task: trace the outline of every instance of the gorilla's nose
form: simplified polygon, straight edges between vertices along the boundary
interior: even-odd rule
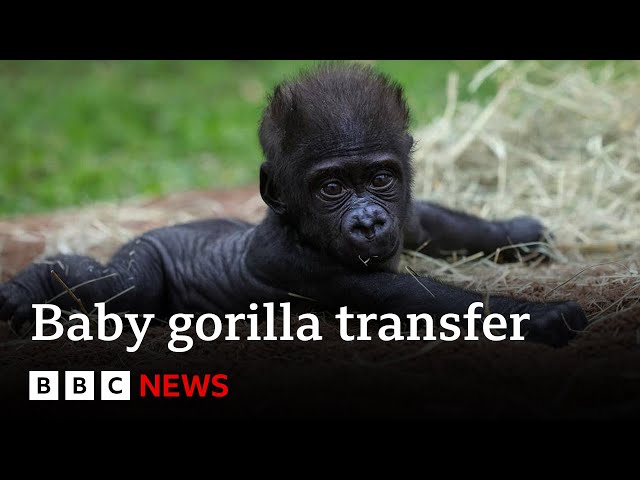
[[[377,206],[369,206],[352,211],[347,220],[347,229],[353,239],[357,241],[372,240],[378,236],[383,236],[388,229],[390,223],[386,212],[381,208]]]

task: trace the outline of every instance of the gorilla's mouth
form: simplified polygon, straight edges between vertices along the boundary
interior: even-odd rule
[[[368,257],[366,260],[361,257],[363,256],[358,255],[359,260],[366,266],[368,266],[368,264],[371,260],[372,258],[375,259],[380,257],[376,256]]]
[[[383,263],[392,258],[396,253],[398,249],[399,243],[397,237],[393,245],[390,249],[386,249],[384,252],[376,253],[369,253],[365,254],[361,253],[357,255],[358,261],[362,263],[365,266],[369,266],[372,264],[376,264]]]

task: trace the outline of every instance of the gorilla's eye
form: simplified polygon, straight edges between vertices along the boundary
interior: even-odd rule
[[[389,174],[385,173],[384,173],[376,175],[373,179],[371,183],[373,187],[378,189],[387,187],[391,184],[393,180],[393,176]]]
[[[337,197],[343,194],[343,187],[339,182],[331,181],[324,184],[321,189],[321,193],[326,197]]]

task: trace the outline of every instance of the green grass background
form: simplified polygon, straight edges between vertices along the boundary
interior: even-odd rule
[[[181,190],[238,186],[257,181],[258,164],[263,160],[257,137],[257,126],[267,93],[278,82],[315,62],[299,61],[1,61],[0,66],[0,216],[43,211],[100,200],[120,199],[135,195],[152,195]],[[449,71],[458,70],[463,87],[485,61],[439,61],[376,61],[371,63],[403,84],[413,113],[413,126],[425,123],[444,108],[446,79]],[[488,82],[475,97],[483,98],[490,95],[495,86]],[[460,89],[464,100],[466,90]]]

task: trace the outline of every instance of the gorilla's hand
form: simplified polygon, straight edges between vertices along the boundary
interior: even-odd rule
[[[530,313],[530,321],[526,321],[522,323],[522,334],[525,335],[526,340],[542,343],[556,347],[565,346],[577,333],[585,328],[587,324],[586,315],[580,306],[575,302],[559,302],[561,303],[527,304],[518,309],[519,313]]]
[[[0,285],[0,321],[11,321],[13,326],[18,328],[23,324],[32,319],[32,304],[34,300],[30,292],[19,284],[14,282],[8,282]]]
[[[510,262],[510,261],[531,260],[537,258],[541,255],[547,258],[551,257],[551,251],[548,247],[541,245],[525,245],[513,247],[513,245],[528,244],[538,242],[543,242],[548,238],[552,238],[552,236],[546,227],[538,219],[528,216],[519,216],[511,219],[499,222],[505,233],[508,243],[505,247],[500,247],[499,256],[498,260]]]
[[[519,216],[503,222],[508,237],[513,244],[535,242],[543,240],[545,235],[546,229],[544,225],[538,220],[529,216]]]

